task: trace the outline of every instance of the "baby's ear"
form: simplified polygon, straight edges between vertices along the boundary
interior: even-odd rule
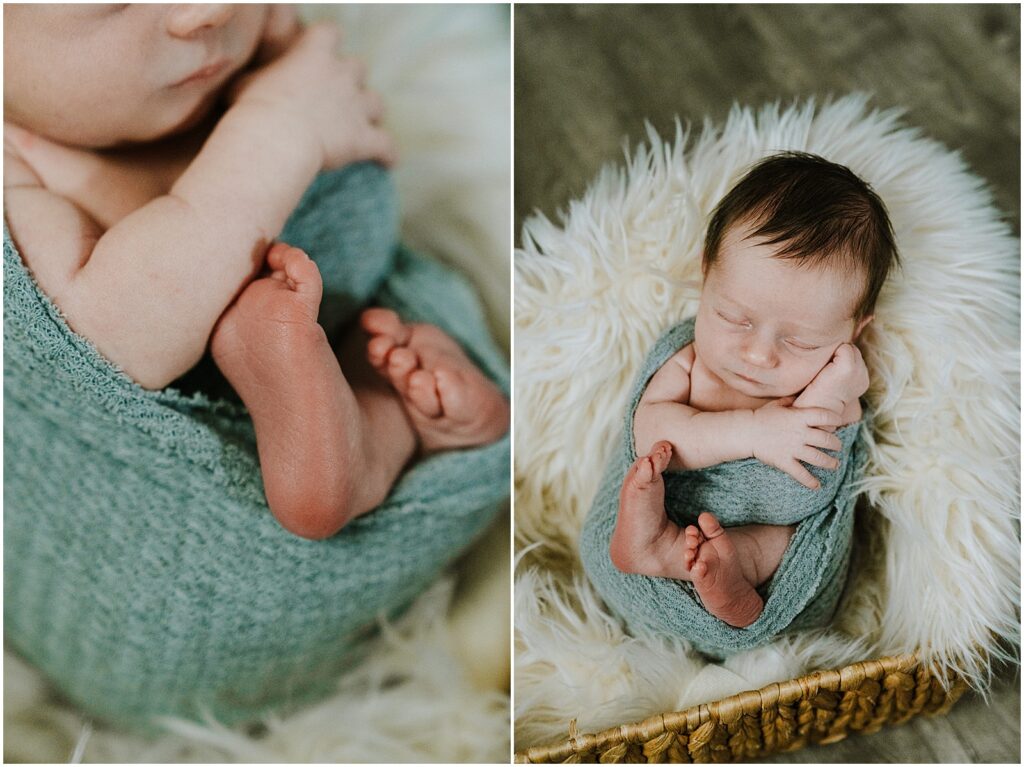
[[[873,320],[874,316],[873,314],[865,317],[860,320],[857,324],[853,336],[852,341],[856,341],[865,327]]]

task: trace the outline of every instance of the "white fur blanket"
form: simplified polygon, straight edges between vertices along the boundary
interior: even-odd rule
[[[990,657],[1003,651],[995,637],[1017,641],[1019,633],[1019,242],[991,205],[990,194],[956,154],[900,125],[898,112],[869,111],[866,97],[855,95],[819,107],[812,102],[755,110],[734,108],[723,128],[706,123],[694,141],[680,127],[673,141],[664,141],[649,128],[649,143],[628,154],[626,167],[608,166],[556,225],[540,215],[527,220],[515,259],[515,442],[516,526],[520,550],[515,583],[516,665],[516,749],[564,739],[572,718],[583,733],[698,704],[821,668],[904,651],[919,651],[939,668],[956,670],[983,687]],[[627,389],[640,362],[662,329],[695,312],[700,288],[699,254],[710,210],[753,161],[782,149],[807,150],[848,166],[873,186],[888,205],[904,267],[886,286],[864,341],[872,382],[867,398],[875,413],[862,512],[850,584],[832,629],[777,641],[714,666],[697,659],[681,642],[629,635],[608,615],[581,573],[574,545],[621,422]]]
[[[492,531],[481,556],[470,555],[470,567],[462,566],[458,591],[450,575],[419,599],[412,611],[386,630],[368,661],[340,680],[337,695],[302,712],[267,723],[265,732],[253,734],[172,722],[168,736],[150,742],[89,722],[55,697],[35,671],[5,651],[4,698],[4,748],[6,761],[178,762],[506,762],[509,753],[508,638],[508,519]],[[387,122],[398,142],[401,158],[395,172],[403,216],[403,238],[421,252],[433,254],[465,272],[481,291],[495,335],[507,349],[509,324],[510,134],[509,14],[506,6],[335,6],[313,5],[303,8],[304,18],[337,17],[344,27],[344,48],[368,61],[370,85],[381,92],[388,106]]]

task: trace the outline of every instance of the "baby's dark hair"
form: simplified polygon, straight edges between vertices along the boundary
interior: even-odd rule
[[[892,226],[883,202],[869,185],[847,168],[815,155],[801,152],[786,152],[770,156],[756,164],[720,201],[712,214],[705,237],[702,271],[705,276],[718,257],[721,244],[727,230],[736,223],[747,223],[753,228],[750,236],[764,238],[767,244],[783,246],[775,257],[800,260],[810,266],[838,267],[850,273],[863,273],[866,277],[865,289],[857,305],[854,318],[858,320],[872,313],[882,286],[891,268],[899,263]]]

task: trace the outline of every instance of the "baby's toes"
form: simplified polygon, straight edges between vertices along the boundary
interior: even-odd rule
[[[386,372],[389,354],[396,346],[396,342],[394,338],[387,334],[383,334],[372,337],[367,343],[367,358],[372,366],[382,373]]]
[[[404,395],[407,393],[410,375],[418,366],[418,358],[415,352],[406,347],[400,346],[392,350],[387,360],[387,375],[398,391]]]
[[[702,541],[703,537],[699,529],[694,525],[688,525],[685,529],[685,542],[688,547],[692,547],[695,551]]]
[[[634,486],[640,489],[644,489],[648,488],[654,477],[654,472],[651,461],[649,456],[644,456],[639,458],[634,465],[633,478],[632,477]]]
[[[439,397],[443,411],[448,415],[463,419],[473,414],[473,409],[466,380],[459,372],[443,368],[437,368],[433,372],[436,383],[436,392]]]
[[[684,565],[687,570],[692,570],[697,557],[698,549],[695,547],[688,547],[684,549],[683,557]]]
[[[285,263],[291,251],[303,252],[299,249],[282,242],[274,242],[268,250],[266,254],[266,265],[274,272],[283,272],[285,269]]]
[[[659,474],[664,472],[667,468],[672,456],[672,445],[667,441],[662,440],[655,444],[652,450],[651,455],[654,467]]]
[[[434,418],[441,416],[443,412],[441,401],[438,391],[436,378],[431,372],[420,369],[415,371],[409,376],[408,389],[406,395],[411,404],[427,417]]]
[[[694,575],[702,578],[716,573],[719,565],[719,558],[718,553],[712,545],[705,545],[700,547],[696,561],[693,567],[693,571]]]
[[[698,523],[701,533],[709,540],[717,537],[724,533],[724,529],[714,515],[709,512],[702,512],[698,518]]]
[[[360,317],[360,323],[363,329],[371,335],[390,335],[398,345],[407,345],[410,339],[411,330],[402,323],[398,315],[392,310],[378,307],[365,310]]]
[[[293,249],[297,255],[293,257],[289,256],[284,265],[284,270],[290,288],[308,298],[314,298],[318,307],[322,296],[322,282],[317,265],[301,251]]]

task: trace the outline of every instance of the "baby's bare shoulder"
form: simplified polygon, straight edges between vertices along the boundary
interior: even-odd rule
[[[695,351],[692,343],[685,346],[669,359],[669,363],[673,363],[688,377],[690,376],[695,358]]]
[[[35,277],[41,288],[59,304],[59,297],[88,258],[103,231],[92,218],[69,200],[45,188],[39,177],[20,156],[5,145],[4,156],[4,214],[10,234],[24,261]]]
[[[688,403],[690,391],[690,377],[694,361],[694,351],[691,343],[678,351],[661,366],[651,379],[641,399],[642,403],[670,401],[684,404]]]

